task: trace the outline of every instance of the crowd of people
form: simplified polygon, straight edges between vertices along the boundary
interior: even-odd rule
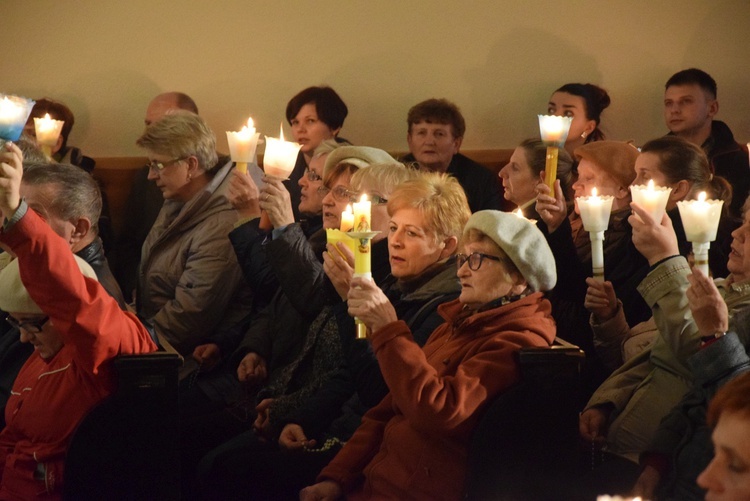
[[[597,494],[641,495],[644,499],[746,499],[750,492],[750,402],[747,398],[750,332],[750,175],[748,152],[717,117],[717,82],[694,67],[674,74],[665,84],[664,115],[668,133],[640,145],[605,138],[600,125],[611,96],[595,84],[566,83],[551,94],[546,112],[572,118],[553,186],[544,183],[548,145],[536,137],[522,140],[498,175],[459,152],[467,128],[458,106],[445,99],[426,99],[407,112],[408,155],[398,159],[378,147],[354,145],[340,136],[349,109],[332,87],[307,87],[289,101],[285,114],[300,152],[289,180],[266,177],[256,161],[244,172],[216,148],[216,138],[189,96],[175,91],[158,95],[147,105],[144,133],[135,141],[149,161],[136,175],[119,235],[112,231],[105,197],[93,176],[95,161],[67,142],[75,119],[69,107],[48,98],[37,100],[24,136],[0,149],[0,309],[4,312],[0,335],[0,499],[60,499],[64,483],[65,452],[78,422],[117,387],[112,360],[122,354],[174,349],[184,359],[178,375],[182,499],[461,499],[464,495],[471,435],[491,402],[522,380],[516,352],[525,347],[550,347],[558,338],[581,347],[587,356],[581,376],[580,450],[593,450],[597,459],[557,493],[562,499],[595,499]],[[702,192],[724,203],[716,240],[711,244],[708,276],[696,268],[677,204]],[[331,238],[343,226],[342,212],[365,193],[371,202],[371,274],[355,273],[355,248]],[[593,189],[614,199],[603,246],[605,281],[592,276],[592,245],[575,198],[591,195]],[[632,200],[630,187],[651,182],[671,190],[661,221]],[[49,157],[35,145],[33,119],[48,114],[66,124]]]

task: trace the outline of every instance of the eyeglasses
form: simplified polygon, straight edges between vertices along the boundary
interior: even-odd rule
[[[332,189],[324,185],[318,188],[319,193],[324,196],[330,192],[333,196],[336,201],[341,202],[352,202],[352,197],[356,197],[356,193],[349,190],[345,187],[343,185],[339,185]]]
[[[35,334],[40,333],[43,329],[44,324],[49,320],[49,317],[45,316],[40,319],[34,320],[19,321],[10,315],[6,315],[6,321],[13,327],[20,330],[22,329],[29,333],[33,333]]]
[[[484,259],[488,259],[500,262],[503,260],[499,257],[490,255],[477,252],[475,252],[467,256],[468,255],[463,254],[457,254],[456,259],[457,269],[460,269],[464,263],[468,262],[469,269],[472,271],[477,271],[481,266]]]
[[[310,182],[315,182],[323,179],[322,178],[322,177],[308,167],[306,167],[304,175],[305,175]]]
[[[368,200],[374,205],[383,205],[388,203],[387,199],[379,195],[373,194],[368,194]],[[352,192],[350,190],[350,202],[354,203],[359,201],[362,193]]]
[[[178,162],[183,161],[189,157],[179,157],[165,162],[151,161],[147,163],[147,165],[151,171],[159,173],[165,168]]]

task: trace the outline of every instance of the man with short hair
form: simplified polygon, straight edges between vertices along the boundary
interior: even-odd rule
[[[665,86],[664,109],[665,122],[671,134],[681,137],[701,147],[708,157],[714,173],[725,178],[732,185],[733,195],[730,209],[732,216],[739,217],[742,213],[742,206],[750,191],[750,167],[747,148],[736,142],[730,129],[725,123],[714,119],[719,110],[716,81],[707,73],[697,68],[690,68],[676,73],[670,77]]]
[[[117,300],[121,308],[125,309],[126,305],[119,287],[110,270],[106,259],[101,241],[98,236],[98,221],[102,206],[101,194],[97,183],[91,176],[79,168],[68,164],[25,164],[21,189],[21,193],[29,207],[42,216],[56,233],[68,242],[73,252],[85,261],[93,268],[99,282],[112,297]],[[33,350],[33,345],[21,342],[16,329],[11,329],[0,336],[0,411],[4,408],[8,398],[10,390],[18,372]],[[5,421],[0,413],[0,430]]]
[[[428,99],[412,107],[408,113],[407,120],[408,128],[407,137],[410,153],[401,160],[405,162],[417,162],[422,169],[437,172],[445,172],[455,177],[464,189],[472,212],[487,209],[501,209],[505,204],[499,177],[486,168],[458,152],[465,134],[465,121],[458,107],[453,103],[445,99]]]

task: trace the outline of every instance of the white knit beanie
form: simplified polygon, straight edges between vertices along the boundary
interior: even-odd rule
[[[556,284],[556,268],[553,254],[544,236],[534,223],[514,214],[493,210],[484,210],[472,214],[465,227],[464,234],[470,229],[475,229],[485,234],[503,250],[516,266],[532,290],[537,291],[544,291],[551,290]]]
[[[18,259],[14,259],[4,268],[0,272],[0,310],[7,312],[33,314],[45,314],[37,304],[33,301],[21,280],[18,262]],[[97,280],[96,274],[89,264],[79,257],[74,255],[77,263],[83,275]]]

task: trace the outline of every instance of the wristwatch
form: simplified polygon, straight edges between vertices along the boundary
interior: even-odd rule
[[[709,344],[723,337],[728,333],[726,332],[718,332],[711,335],[705,336],[700,337],[701,342],[701,346],[703,346],[707,344]]]

